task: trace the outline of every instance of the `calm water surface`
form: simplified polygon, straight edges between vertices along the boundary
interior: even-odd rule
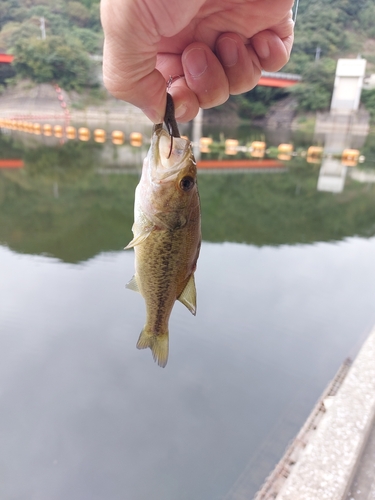
[[[134,192],[138,180],[141,160],[145,151],[74,142],[49,146],[14,133],[0,136],[0,158],[23,158],[25,168],[0,171],[0,498],[19,500],[122,500],[126,498],[134,500],[234,500],[243,491],[251,499],[305,420],[319,396],[346,357],[355,355],[375,321],[375,190],[370,182],[357,182],[348,175],[342,193],[317,192],[319,166],[297,159],[275,173],[199,173],[204,239],[197,272],[198,312],[195,318],[177,302],[170,323],[170,360],[164,370],[154,363],[150,352],[134,348],[144,321],[145,309],[142,297],[124,288],[134,271],[134,252],[121,250],[131,238]]]

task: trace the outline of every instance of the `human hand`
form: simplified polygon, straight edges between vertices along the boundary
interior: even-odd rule
[[[262,70],[277,71],[288,62],[293,42],[293,24],[291,10],[294,0],[101,0],[101,17],[105,38],[103,58],[103,74],[105,86],[115,97],[129,102],[140,108],[155,123],[162,123],[166,104],[166,84],[171,76],[174,80],[169,90],[174,99],[176,119],[181,122],[189,121],[196,116],[200,107],[207,109],[224,103],[231,94],[240,94],[253,88],[259,80]]]

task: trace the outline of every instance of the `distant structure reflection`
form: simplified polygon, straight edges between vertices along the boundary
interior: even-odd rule
[[[343,192],[348,168],[352,168],[357,164],[358,158],[354,162],[352,157],[347,158],[343,153],[347,150],[358,150],[364,145],[369,129],[369,116],[367,112],[359,108],[361,93],[365,75],[366,59],[356,58],[358,59],[339,59],[337,64],[335,80],[330,112],[317,114],[315,133],[315,139],[324,144],[323,160],[321,165],[317,187],[318,191],[327,191],[335,193]],[[341,159],[336,158],[342,154]]]

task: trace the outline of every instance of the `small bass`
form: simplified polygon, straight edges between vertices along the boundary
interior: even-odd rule
[[[146,323],[140,335],[137,345],[139,349],[150,348],[155,361],[163,368],[167,364],[169,348],[169,334],[168,325],[171,312],[176,300],[180,300],[195,316],[196,312],[196,292],[194,276],[201,243],[200,204],[197,183],[197,169],[190,142],[180,137],[174,115],[173,101],[168,93],[165,120],[167,132],[160,123],[154,126],[150,148],[143,164],[141,179],[135,191],[134,222],[132,229],[134,237],[126,248],[134,247],[135,255],[135,274],[126,287],[140,292],[146,302]]]

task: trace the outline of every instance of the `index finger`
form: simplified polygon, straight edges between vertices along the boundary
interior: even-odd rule
[[[155,123],[162,123],[166,104],[166,81],[159,71],[155,69],[156,63],[156,45],[144,37],[129,30],[120,29],[119,22],[126,18],[126,26],[139,25],[136,21],[134,12],[128,2],[113,2],[113,0],[101,0],[101,17],[105,38],[103,52],[103,78],[105,86],[114,97],[129,102],[142,109],[149,118]]]

